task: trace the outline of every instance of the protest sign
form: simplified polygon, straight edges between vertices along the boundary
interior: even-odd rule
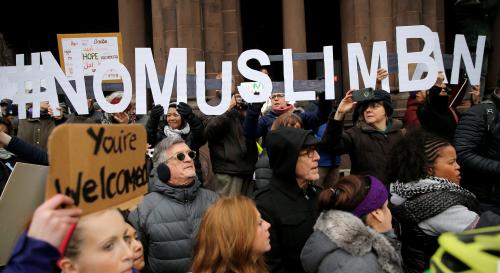
[[[146,133],[143,125],[101,125],[67,124],[56,127],[49,138],[49,158],[50,164],[46,192],[47,199],[58,193],[62,193],[73,198],[76,206],[82,209],[85,214],[120,205],[145,194],[147,190],[147,173],[145,161],[146,149]]]
[[[75,69],[75,61],[72,55],[73,51],[81,52],[83,63],[83,71],[84,76],[89,76],[94,74],[98,66],[109,61],[118,61],[123,64],[123,59],[122,40],[121,33],[89,33],[85,34],[58,34],[57,36],[61,66],[63,70],[68,77],[73,77]],[[103,80],[109,82],[114,80],[115,82],[121,79],[120,75],[115,70],[109,70],[103,76]]]
[[[16,163],[14,168],[0,197],[0,266],[6,265],[17,240],[27,226],[31,216],[37,207],[44,202],[45,189],[48,167],[22,163]]]
[[[135,94],[132,88],[132,78],[123,64],[114,59],[98,64],[93,77],[93,89],[94,97],[103,111],[111,113],[123,112],[135,97],[136,114],[147,114],[147,93],[151,92],[154,104],[161,104],[166,110],[170,101],[187,102],[187,48],[170,48],[163,79],[158,75],[151,48],[135,48]],[[0,85],[8,87],[4,97],[13,96],[13,102],[19,105],[19,119],[25,118],[23,104],[30,103],[36,105],[41,101],[49,100],[52,105],[57,104],[56,79],[61,86],[62,90],[76,109],[78,114],[87,114],[86,93],[83,73],[84,65],[74,65],[75,89],[70,85],[67,79],[61,77],[61,68],[54,65],[54,58],[49,52],[31,53],[31,68],[24,64],[24,54],[17,54],[15,69],[1,69],[7,73],[0,73]],[[398,76],[398,92],[404,92],[429,89],[435,82],[438,73],[443,63],[438,36],[426,25],[396,26],[395,36]],[[371,65],[369,70],[360,43],[352,43],[348,45],[349,74],[351,87],[359,86],[361,80],[365,86],[375,86],[376,69],[381,68],[388,70],[387,41],[378,41],[373,44]],[[232,91],[233,65],[232,61],[223,61],[221,67],[222,82],[220,104],[210,106],[206,101],[205,62],[197,61],[195,66],[196,78],[196,103],[201,112],[208,115],[218,115],[227,111],[231,98]],[[457,84],[460,65],[463,61],[465,70],[469,76],[471,85],[479,84],[485,46],[486,36],[479,35],[475,46],[476,50],[474,60],[463,35],[456,34],[450,84]],[[269,76],[248,66],[248,61],[255,59],[261,65],[268,65],[271,59],[263,50],[251,49],[241,53],[237,62],[238,71],[248,80],[261,83],[264,87],[259,94],[241,93],[243,99],[248,102],[264,102],[272,92],[273,84]],[[294,88],[294,80],[293,66],[294,54],[291,49],[283,49],[282,59],[283,63],[284,86],[283,90],[287,101],[315,100],[315,92],[304,90],[297,92]],[[112,105],[103,98],[102,82],[106,79],[105,75],[111,69],[122,78],[124,96],[118,105]],[[324,90],[327,99],[333,99],[335,94],[333,57],[333,46],[323,46],[325,79]],[[407,46],[408,39],[419,39],[423,46],[421,51],[409,52]],[[418,74],[412,78],[412,66],[425,67],[426,75],[421,79]],[[33,90],[29,94],[21,90],[27,81],[33,81]],[[69,54],[75,63],[83,63],[82,54]],[[41,79],[46,79],[47,89],[42,94],[39,83]],[[389,92],[389,78],[381,82],[384,89]],[[33,106],[33,117],[38,117],[38,106]],[[13,87],[12,82],[16,82],[17,92],[13,95]],[[174,84],[176,99],[172,98]],[[47,67],[41,70],[41,61]],[[357,76],[361,71],[361,79]]]

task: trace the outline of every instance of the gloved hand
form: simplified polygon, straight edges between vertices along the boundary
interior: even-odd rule
[[[255,103],[253,103],[249,104],[249,109],[255,112],[259,112],[260,113],[262,108],[264,104],[265,103],[259,102]]]
[[[151,110],[150,114],[150,118],[154,119],[159,120],[162,115],[164,115],[164,108],[160,105],[155,105]]]
[[[177,105],[176,109],[179,114],[183,119],[187,120],[192,117],[193,113],[191,106],[186,103],[182,102],[181,102]]]

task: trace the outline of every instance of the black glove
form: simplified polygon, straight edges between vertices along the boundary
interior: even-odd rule
[[[160,105],[155,105],[151,110],[150,114],[150,118],[153,119],[159,120],[162,115],[164,115],[164,108]]]
[[[255,112],[256,112],[260,113],[262,108],[264,104],[265,103],[259,102],[255,103],[253,103],[249,104],[249,109]]]
[[[187,104],[188,103],[180,102],[176,107],[176,109],[179,114],[182,118],[186,120],[193,116],[193,112],[192,107]]]

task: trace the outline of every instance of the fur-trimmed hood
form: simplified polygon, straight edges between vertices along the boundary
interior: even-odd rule
[[[301,255],[302,264],[307,272],[356,272],[360,273],[365,272],[402,272],[401,257],[399,251],[399,244],[395,239],[394,233],[381,234],[367,226],[357,217],[347,212],[334,210],[321,213],[314,227],[314,232],[309,239],[303,249]]]

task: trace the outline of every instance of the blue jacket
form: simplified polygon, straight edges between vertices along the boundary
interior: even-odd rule
[[[280,115],[270,110],[265,116],[259,118],[261,112],[251,108],[250,106],[247,110],[243,126],[245,136],[254,139],[261,137],[265,140],[265,138],[273,123]],[[319,103],[318,110],[314,112],[303,112],[299,114],[303,124],[304,129],[312,130],[318,127],[322,124],[327,122],[329,114],[331,110],[331,104],[327,101],[320,101]]]
[[[61,256],[58,249],[57,249],[47,242],[29,237],[24,232],[18,240],[11,256],[7,264],[2,273],[51,273],[55,272],[56,264]],[[136,269],[132,269],[132,273],[139,273]]]
[[[3,273],[52,273],[56,267],[56,262],[61,256],[58,250],[47,242],[31,238],[26,235],[26,233],[23,233],[17,242],[11,257],[4,270]]]

